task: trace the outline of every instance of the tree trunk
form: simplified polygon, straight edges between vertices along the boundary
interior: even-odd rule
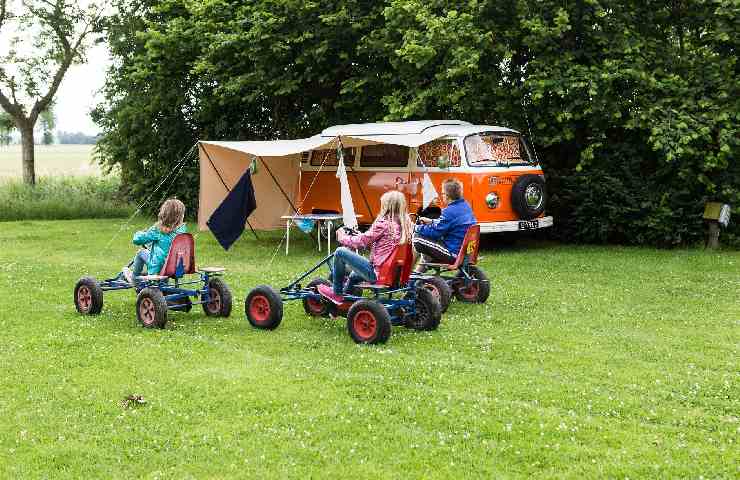
[[[29,128],[25,128],[21,129],[22,151],[22,159],[23,177],[24,183],[31,185],[35,185],[36,181],[35,176],[34,142],[34,134],[33,127]]]

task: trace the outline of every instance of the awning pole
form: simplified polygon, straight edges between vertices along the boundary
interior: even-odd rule
[[[277,180],[271,171],[269,167],[262,157],[256,157],[261,160],[267,171],[285,198],[293,209],[296,214],[300,214],[298,210]]]
[[[300,213],[282,187],[279,183],[267,164],[261,156],[256,157],[259,158],[276,185],[279,189],[294,211],[294,215],[300,215]],[[317,231],[317,236],[316,240],[320,243],[320,232]],[[313,239],[313,234],[312,236],[309,232],[309,236]]]
[[[354,170],[354,166],[350,165],[350,171],[352,172],[358,186],[360,192],[369,214],[371,219],[374,218],[374,215],[365,194],[361,184],[357,176],[357,172]],[[343,149],[343,144],[339,135],[337,138],[339,142],[341,148]]]

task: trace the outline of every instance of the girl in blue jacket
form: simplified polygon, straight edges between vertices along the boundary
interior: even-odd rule
[[[147,230],[136,232],[133,237],[133,244],[141,246],[151,244],[148,250],[143,248],[138,251],[129,267],[124,267],[120,276],[126,279],[129,283],[133,284],[136,277],[141,276],[146,265],[148,275],[154,275],[159,273],[167,257],[173,239],[178,234],[188,232],[184,223],[185,205],[179,200],[172,198],[167,200],[161,205],[158,216],[158,222]]]

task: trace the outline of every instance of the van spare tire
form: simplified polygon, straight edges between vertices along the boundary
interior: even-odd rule
[[[527,174],[519,177],[514,184],[512,188],[512,206],[522,219],[529,219],[536,218],[544,212],[547,199],[544,180],[541,176],[532,174]]]

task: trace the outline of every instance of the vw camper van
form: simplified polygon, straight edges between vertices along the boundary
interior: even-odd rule
[[[387,190],[396,189],[406,194],[410,213],[422,213],[424,175],[428,175],[437,192],[441,195],[441,184],[446,178],[455,177],[463,182],[465,199],[470,203],[483,233],[534,230],[553,226],[553,217],[544,215],[547,202],[544,174],[527,142],[518,131],[498,126],[474,125],[464,121],[409,121],[343,125],[327,128],[321,133],[321,137],[345,139],[342,151],[356,212],[362,225],[372,223],[379,209],[380,196]],[[325,213],[342,211],[336,176],[339,149],[309,150],[302,155],[298,198],[303,200],[301,207],[302,212]],[[352,147],[352,138],[382,139],[382,143]],[[429,138],[433,140],[411,148],[409,138]]]

